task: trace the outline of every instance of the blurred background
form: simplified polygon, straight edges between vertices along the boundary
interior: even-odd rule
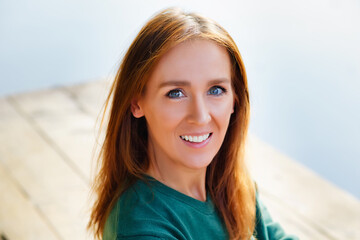
[[[170,6],[179,6],[186,10],[199,12],[219,22],[234,38],[243,57],[247,71],[251,97],[251,115],[250,132],[290,157],[312,169],[323,177],[360,199],[360,123],[360,2],[356,0],[307,0],[301,1],[285,0],[225,1],[182,0],[125,1],[105,0],[101,1],[37,0],[28,1],[22,0],[12,1],[0,0],[0,96],[7,96],[18,93],[59,86],[66,86],[78,83],[86,82],[113,75],[125,51],[142,26],[155,12]]]

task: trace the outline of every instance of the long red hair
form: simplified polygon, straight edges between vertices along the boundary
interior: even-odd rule
[[[172,47],[189,39],[204,39],[212,41],[227,49],[232,63],[232,81],[235,98],[234,112],[231,117],[229,127],[222,146],[207,169],[206,180],[206,186],[216,206],[223,218],[231,239],[249,239],[255,229],[255,192],[253,182],[249,175],[244,162],[244,146],[248,128],[250,109],[248,88],[245,68],[237,46],[229,34],[216,22],[195,13],[186,13],[178,9],[171,8],[162,11],[149,20],[136,37],[125,55],[117,73],[106,103],[110,108],[105,138],[99,156],[99,171],[93,182],[93,190],[96,194],[97,198],[93,206],[88,228],[92,230],[97,238],[101,238],[106,220],[114,204],[122,193],[132,185],[135,181],[143,176],[148,168],[149,162],[147,155],[147,130],[145,118],[136,119],[132,116],[130,108],[132,98],[142,93],[146,85],[149,75],[160,58]]]

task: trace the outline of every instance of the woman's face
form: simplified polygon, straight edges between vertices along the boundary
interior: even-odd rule
[[[229,56],[225,48],[217,45],[213,42],[208,40],[192,40],[177,45],[164,55],[157,64],[147,83],[145,93],[139,98],[132,100],[132,112],[135,117],[145,116],[148,129],[149,157],[151,161],[155,161],[157,166],[165,171],[180,170],[205,170],[221,147],[228,128],[230,117],[233,111],[234,103],[234,98],[231,80],[231,65]]]

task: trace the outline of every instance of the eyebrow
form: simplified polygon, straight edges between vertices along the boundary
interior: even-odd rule
[[[179,80],[169,80],[171,81],[166,81],[161,83],[159,86],[159,88],[162,88],[168,86],[189,86],[191,85],[191,81]],[[208,82],[209,87],[211,85],[213,85],[226,83],[230,83],[230,79],[226,78],[217,78],[219,79],[214,79]]]

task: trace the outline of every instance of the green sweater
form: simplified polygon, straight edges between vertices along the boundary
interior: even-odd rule
[[[211,240],[228,239],[228,234],[224,223],[208,194],[206,202],[199,201],[175,190],[150,177],[147,182],[139,180],[130,188],[122,194],[112,210],[106,222],[103,236],[103,240],[119,240],[123,239],[140,240],[157,240],[161,239],[180,240]],[[273,222],[266,209],[257,199],[257,204],[256,208],[257,212],[256,238],[259,240],[288,240],[297,238],[286,235],[280,225]]]

